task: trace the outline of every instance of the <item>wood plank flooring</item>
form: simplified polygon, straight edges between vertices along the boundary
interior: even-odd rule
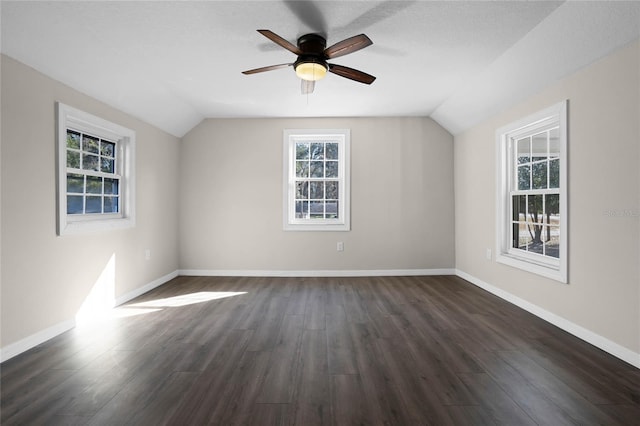
[[[115,317],[89,327],[79,327],[1,364],[1,424],[6,425],[496,425],[640,425],[640,371],[514,306],[507,303],[455,276],[427,277],[306,278],[180,277],[113,311]]]

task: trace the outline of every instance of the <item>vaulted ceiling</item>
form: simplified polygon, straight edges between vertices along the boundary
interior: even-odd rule
[[[428,1],[206,1],[108,2],[86,1],[1,1],[1,52],[14,58],[63,83],[180,137],[206,117],[430,116],[455,134],[640,36],[640,2],[576,2],[530,1],[526,2]],[[330,74],[316,84],[315,92],[309,96],[300,94],[300,83],[291,67],[249,76],[241,74],[243,70],[295,61],[295,56],[259,34],[256,29],[269,29],[295,44],[298,36],[308,33],[325,34],[329,45],[351,36],[365,32],[374,45],[331,62],[365,71],[378,77],[371,87]]]

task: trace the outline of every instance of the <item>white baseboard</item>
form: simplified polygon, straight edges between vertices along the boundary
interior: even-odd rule
[[[414,276],[437,275],[456,275],[456,269],[406,269],[372,270],[208,270],[188,269],[180,270],[178,275],[185,276],[234,276],[257,277],[355,277],[378,276]]]
[[[5,347],[0,349],[0,362],[3,362],[20,354],[65,332],[75,327],[76,323],[75,318],[60,323],[31,335],[14,343],[10,344]],[[116,306],[126,302],[161,285],[178,276],[177,270],[138,288],[122,295],[116,298],[115,304]]]
[[[75,327],[76,324],[74,319],[70,320],[64,321],[46,329],[40,331],[5,347],[0,349],[0,362],[3,362],[38,345]]]
[[[149,283],[131,291],[124,294],[116,298],[115,302],[115,306],[118,306],[131,300],[147,292],[148,292],[178,276],[180,271],[176,270]]]
[[[640,369],[640,353],[637,353],[610,340],[540,307],[479,279],[460,270],[456,270],[456,275],[485,290],[523,309],[544,320],[610,354]]]

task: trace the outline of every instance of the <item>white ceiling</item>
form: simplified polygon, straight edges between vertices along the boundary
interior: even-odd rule
[[[420,116],[430,116],[455,134],[640,36],[640,2],[565,2],[535,1],[523,2],[341,1],[213,1],[143,2],[51,1],[45,2],[1,1],[1,42],[2,52],[74,88],[180,137],[206,117]],[[365,33],[373,40],[373,46],[329,62],[359,69],[378,77],[370,87],[331,74],[317,83],[313,95],[300,95],[300,84],[291,67],[249,76],[241,74],[242,70],[295,61],[295,56],[259,34],[255,29],[270,29],[295,44],[297,37],[311,31],[326,34],[329,45],[356,34]]]

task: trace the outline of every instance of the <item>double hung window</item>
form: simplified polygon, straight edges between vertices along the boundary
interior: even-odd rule
[[[89,230],[129,227],[134,225],[134,184],[133,161],[135,141],[135,133],[128,129],[58,102],[58,154],[57,158],[58,178],[58,235]]]
[[[349,230],[349,166],[349,130],[285,130],[284,137],[285,170],[284,177],[285,186],[284,191],[284,230],[327,230],[342,231]]]
[[[497,130],[497,139],[499,158],[497,201],[498,220],[497,225],[497,261],[524,269],[563,282],[567,282],[567,210],[566,165],[566,101]]]
[[[98,137],[94,135],[67,129],[66,134],[66,203],[68,215],[109,214],[114,214],[121,218],[120,201],[120,184],[122,177],[118,167],[121,159],[120,148],[116,142]]]

